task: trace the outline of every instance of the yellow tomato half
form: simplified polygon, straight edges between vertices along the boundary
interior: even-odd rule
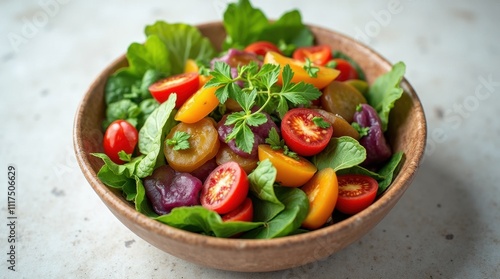
[[[264,144],[258,146],[258,153],[259,161],[269,159],[277,171],[276,182],[279,182],[282,186],[291,187],[299,187],[305,184],[315,174],[317,170],[316,166],[303,157],[299,157],[299,160],[294,159],[283,154],[282,150],[273,150],[270,145]]]
[[[302,227],[309,229],[318,229],[326,223],[334,211],[338,196],[338,183],[335,171],[331,168],[326,168],[319,171],[301,188],[307,195],[309,202],[309,212],[302,224]]]
[[[195,123],[207,116],[219,105],[219,101],[215,94],[217,87],[201,87],[198,91],[193,94],[179,109],[175,116],[175,120],[180,121],[184,123]]]
[[[200,68],[199,67],[195,60],[191,59],[187,59],[185,65],[184,69],[184,73],[192,73],[190,72],[198,73]],[[200,73],[199,78],[200,86],[202,87],[210,78],[209,76],[201,75]]]
[[[265,56],[263,63],[276,64],[280,65],[281,69],[281,73],[278,78],[278,83],[281,84],[282,82],[282,72],[285,65],[289,65],[294,73],[291,83],[297,83],[301,81],[312,84],[319,89],[321,89],[325,87],[337,77],[341,73],[338,70],[326,67],[320,66],[316,66],[319,70],[317,73],[317,77],[311,77],[304,68],[305,63],[295,59],[284,56],[276,52],[269,51]]]

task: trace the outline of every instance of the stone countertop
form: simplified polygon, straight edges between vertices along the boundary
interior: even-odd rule
[[[227,0],[137,1],[25,0],[27,1],[0,1],[0,126],[3,131],[0,135],[0,209],[0,278],[350,278],[500,278],[500,177],[498,169],[500,158],[500,127],[497,117],[500,100],[500,38],[498,34],[500,6],[499,1],[431,1],[427,0],[319,1],[253,0],[272,19],[293,8],[299,8],[305,22],[334,29],[364,42],[392,62],[404,61],[408,67],[406,77],[415,88],[424,106],[428,122],[428,147],[423,163],[413,184],[390,214],[362,239],[328,258],[305,266],[283,271],[260,274],[227,272],[201,267],[176,258],[153,247],[131,232],[114,217],[89,186],[76,163],[72,145],[72,126],[76,109],[85,91],[104,67],[125,52],[131,42],[144,40],[143,27],[157,20],[195,24],[221,19]],[[15,272],[8,270],[10,247],[7,195],[8,191],[7,168],[12,165],[16,168]]]

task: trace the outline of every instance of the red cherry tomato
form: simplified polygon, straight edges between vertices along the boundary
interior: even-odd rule
[[[105,132],[103,142],[104,149],[105,153],[111,160],[117,164],[122,164],[125,162],[120,159],[118,154],[121,150],[128,154],[132,154],[138,141],[138,132],[136,128],[128,122],[124,120],[116,120],[109,125]]]
[[[378,188],[378,182],[374,179],[368,176],[362,175],[341,175],[337,177],[339,190],[338,197],[335,209],[343,213],[351,215],[358,213],[372,204],[375,199]]]
[[[203,206],[220,214],[226,214],[236,209],[240,205],[241,205],[247,196],[249,188],[249,184],[247,176],[244,170],[235,162],[230,161],[219,166],[210,173],[204,183],[200,199]]]
[[[247,46],[244,50],[244,51],[253,53],[257,55],[264,56],[265,56],[267,52],[272,51],[279,53],[281,53],[281,52],[278,47],[274,44],[270,42],[266,41],[258,41]]]
[[[332,137],[333,129],[326,119],[319,113],[311,109],[303,108],[294,108],[286,113],[281,122],[281,130],[282,136],[287,146],[293,151],[302,156],[311,156],[317,154],[325,148]],[[321,122],[326,125],[322,128]]]
[[[225,214],[221,216],[223,221],[225,222],[230,221],[238,221],[251,222],[253,219],[253,204],[251,199],[247,197],[242,204],[235,209],[226,214]]]
[[[320,66],[324,66],[331,60],[332,56],[331,51],[329,46],[325,45],[318,45],[320,46],[301,47],[296,49],[293,54],[292,57],[297,60],[301,61],[305,61],[307,57],[312,63]]]
[[[335,80],[340,81],[344,81],[358,78],[358,74],[355,68],[346,60],[338,58],[332,60],[330,61],[336,63],[335,69],[339,70],[341,72],[340,73]]]
[[[154,98],[160,103],[165,102],[172,93],[177,93],[176,108],[178,108],[192,95],[197,91],[200,86],[199,75],[198,73],[191,72],[189,73],[184,73],[168,77],[160,80],[156,82],[149,87],[149,90]]]

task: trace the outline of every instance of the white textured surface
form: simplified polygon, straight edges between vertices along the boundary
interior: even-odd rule
[[[500,188],[499,184],[500,138],[498,107],[500,100],[500,73],[499,1],[454,1],[400,0],[397,11],[380,23],[376,23],[377,14],[389,7],[393,0],[362,1],[309,1],[254,0],[253,4],[261,8],[271,18],[293,8],[300,8],[305,22],[327,27],[360,39],[393,62],[401,60],[407,64],[407,78],[419,94],[427,115],[430,147],[414,183],[391,213],[373,230],[359,241],[329,258],[295,269],[263,274],[225,272],[197,266],[161,252],[132,233],[109,212],[86,182],[75,161],[72,146],[72,124],[77,105],[91,82],[107,64],[123,53],[131,42],[143,40],[143,27],[158,19],[194,24],[220,19],[227,0],[194,1],[104,1],[60,0],[25,1],[3,0],[0,4],[0,198],[0,277],[5,278],[398,278],[500,278]],[[13,163],[18,169],[17,216],[17,272],[7,271],[7,186],[6,167]],[[12,42],[13,35],[24,40]],[[363,38],[359,32],[370,35]]]

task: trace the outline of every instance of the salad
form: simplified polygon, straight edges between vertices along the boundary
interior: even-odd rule
[[[296,10],[285,13],[277,21],[269,21],[262,11],[252,6],[248,0],[240,0],[227,6],[223,22],[227,34],[220,53],[196,27],[180,23],[171,24],[161,20],[145,28],[146,38],[145,43],[132,43],[126,52],[128,66],[119,69],[109,77],[105,89],[106,114],[103,124],[104,135],[103,142],[104,153],[91,153],[105,162],[97,175],[106,186],[121,190],[126,199],[134,204],[137,211],[170,226],[215,237],[274,238],[315,230],[362,211],[390,186],[404,159],[403,152],[393,152],[385,137],[391,109],[403,93],[400,84],[405,71],[405,64],[400,62],[370,85],[365,80],[363,70],[350,57],[325,45],[315,45],[313,33],[302,22],[300,13]]]

